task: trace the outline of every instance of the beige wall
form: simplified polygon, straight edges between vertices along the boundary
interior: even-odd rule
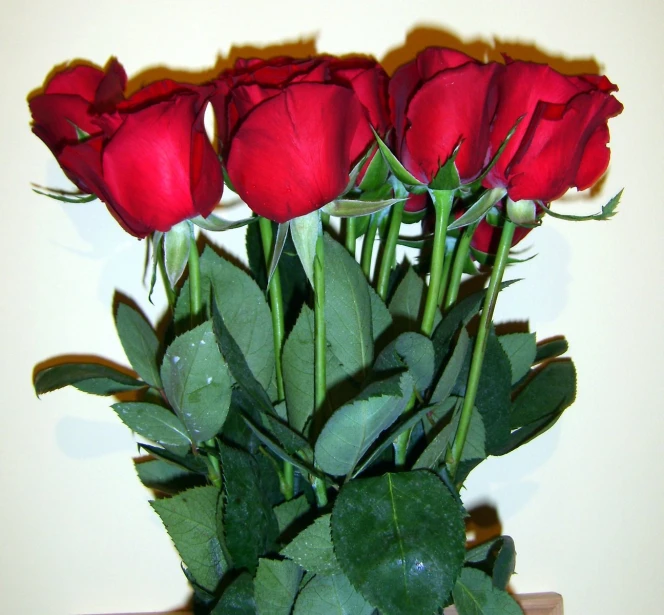
[[[492,42],[516,57],[532,57],[534,43],[542,53],[571,60],[595,58],[619,88],[626,113],[611,122],[613,157],[609,174],[596,199],[575,201],[583,211],[594,211],[623,185],[627,188],[620,215],[610,223],[565,224],[551,219],[530,237],[539,257],[511,273],[527,279],[505,293],[497,312],[500,319],[529,319],[541,338],[566,333],[579,373],[578,401],[553,431],[508,458],[490,460],[468,482],[468,501],[498,506],[503,531],[515,537],[519,558],[514,588],[521,592],[553,590],[563,593],[570,615],[660,612],[664,566],[661,522],[664,506],[661,472],[663,418],[661,254],[664,207],[659,191],[664,165],[662,3],[643,0],[477,1],[465,3],[430,0],[348,1],[291,0],[230,3],[198,0],[34,1],[4,0],[0,22],[0,174],[2,193],[2,378],[0,466],[2,501],[0,508],[0,607],[9,614],[98,613],[163,610],[181,605],[188,595],[177,557],[133,472],[134,440],[108,407],[108,401],[72,391],[55,392],[38,401],[30,388],[33,365],[55,355],[89,353],[124,362],[110,312],[115,289],[133,297],[153,320],[160,312],[147,302],[141,271],[146,246],[122,233],[100,204],[62,205],[31,193],[30,184],[67,185],[46,147],[30,133],[26,97],[55,65],[77,57],[103,64],[115,54],[132,76],[158,64],[195,72],[208,68],[235,46],[306,42],[299,48],[334,53],[364,52],[383,58],[419,26],[407,53],[387,56],[394,63],[424,41]],[[239,234],[220,238],[234,252],[242,250]]]

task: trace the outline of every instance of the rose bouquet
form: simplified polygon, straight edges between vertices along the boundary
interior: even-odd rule
[[[87,393],[117,397],[112,409],[138,436],[146,456],[136,461],[139,479],[160,496],[152,502],[182,558],[197,612],[282,614],[347,613],[421,614],[439,612],[453,602],[460,614],[522,612],[506,589],[515,565],[515,543],[505,535],[479,545],[467,545],[461,490],[467,475],[487,457],[505,455],[549,429],[574,400],[576,375],[563,338],[538,343],[532,333],[497,334],[491,318],[515,244],[548,215],[572,219],[607,219],[615,213],[619,194],[594,216],[577,217],[552,211],[549,205],[571,188],[588,189],[605,173],[609,160],[607,121],[623,110],[608,79],[595,75],[565,76],[544,65],[515,61],[481,63],[455,50],[430,48],[389,78],[377,62],[362,58],[241,60],[207,84],[197,85],[163,80],[125,97],[126,74],[115,59],[104,69],[77,65],[58,72],[30,102],[34,131],[47,145],[80,193],[47,192],[56,199],[79,202],[99,198],[128,233],[151,241],[152,287],[161,273],[169,300],[168,326],[160,337],[137,309],[120,302],[114,318],[132,373],[100,363],[61,363],[35,373],[37,394],[71,385]],[[218,255],[203,234],[246,225],[247,270]],[[227,221],[213,213],[225,188],[236,192],[255,214],[247,220]],[[487,289],[464,296],[460,284],[466,275],[487,275]],[[217,122],[214,147],[204,128],[204,112],[211,104]],[[413,248],[417,261],[396,263],[399,244]],[[403,226],[422,222],[422,233],[404,237]]]

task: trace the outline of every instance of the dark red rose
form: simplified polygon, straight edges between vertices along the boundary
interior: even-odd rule
[[[340,196],[349,181],[349,172],[368,150],[374,141],[371,125],[383,136],[390,126],[387,104],[387,77],[382,68],[372,60],[321,57],[303,60],[277,58],[269,61],[247,60],[238,62],[233,70],[223,73],[215,83],[217,92],[212,101],[216,114],[223,155],[230,180],[247,205],[258,214],[278,222],[283,222],[316,210]]]
[[[123,94],[126,77],[121,66],[113,60],[107,72],[88,67],[78,67],[58,73],[46,86],[44,93],[29,101],[34,121],[33,130],[51,149],[65,172],[82,191],[97,195],[126,230],[137,237],[144,237],[153,231],[168,231],[174,224],[198,215],[208,216],[221,197],[223,182],[220,165],[205,132],[203,118],[206,100],[213,90],[165,81],[153,83],[125,101]],[[75,127],[87,134],[82,138]]]
[[[471,246],[481,252],[494,255],[497,251],[502,231],[502,228],[494,226],[485,219],[483,219],[476,228],[471,241]],[[534,229],[524,227],[516,226],[511,245],[514,246],[527,236],[529,232]]]
[[[389,88],[392,116],[395,127],[396,155],[408,171],[423,183],[430,183],[440,168],[452,155],[457,145],[461,144],[456,161],[456,167],[464,184],[478,177],[488,161],[490,126],[495,112],[497,99],[497,80],[504,67],[495,63],[483,64],[460,52],[451,49],[429,48],[418,55],[416,59],[400,68],[392,77]]]
[[[602,175],[608,166],[610,154],[607,144],[609,140],[608,119],[619,114],[623,107],[612,95],[618,88],[604,77],[590,75],[564,76],[546,65],[508,60],[499,82],[499,99],[491,135],[491,155],[495,153],[519,118],[523,117],[514,135],[496,164],[482,183],[487,187],[505,187],[512,201],[527,200],[549,202],[559,198],[571,187],[583,190],[593,185]]]

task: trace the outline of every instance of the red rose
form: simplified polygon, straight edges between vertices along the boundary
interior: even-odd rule
[[[346,187],[352,167],[367,152],[374,140],[371,126],[384,135],[389,127],[387,104],[387,75],[375,61],[360,59],[344,60],[324,57],[304,60],[279,58],[268,61],[253,60],[237,62],[234,70],[223,73],[215,83],[217,93],[212,100],[217,118],[224,159],[230,180],[247,205],[258,214],[278,222],[284,222],[316,210],[339,196]]]
[[[483,64],[460,52],[451,49],[429,48],[418,55],[416,59],[400,68],[392,77],[389,88],[391,109],[396,132],[396,154],[407,170],[423,183],[430,183],[440,168],[452,155],[457,145],[461,144],[455,163],[462,181],[467,184],[478,176],[488,161],[490,126],[495,112],[497,99],[497,79],[504,67],[495,63]]]
[[[604,77],[588,75],[576,76],[561,75],[547,65],[508,60],[499,82],[499,99],[491,135],[491,155],[495,153],[519,118],[523,116],[514,135],[496,164],[482,183],[487,187],[505,187],[512,201],[529,200],[549,202],[559,198],[571,187],[583,190],[593,185],[607,169],[610,154],[607,144],[609,140],[608,119],[619,114],[623,107],[611,94],[618,89]]]
[[[121,66],[113,60],[107,72],[88,67],[77,67],[60,72],[48,83],[43,94],[29,101],[34,121],[33,130],[51,149],[65,172],[82,191],[98,195],[127,232],[142,238],[154,231],[168,231],[174,224],[198,215],[208,216],[221,197],[223,182],[220,166],[202,125],[206,99],[213,90],[165,81],[155,83],[143,89],[127,100],[122,96],[126,78]],[[76,126],[88,135],[80,138]]]

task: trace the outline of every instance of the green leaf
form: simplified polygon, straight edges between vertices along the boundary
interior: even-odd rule
[[[374,134],[381,153],[392,172],[398,180],[404,184],[413,186],[418,185],[424,185],[411,174],[410,174],[382,140],[374,130]]]
[[[373,156],[358,187],[363,192],[372,192],[381,188],[386,183],[389,172],[389,167],[386,162],[384,156],[377,152]]]
[[[273,406],[265,390],[258,381],[252,372],[240,348],[231,334],[217,306],[216,301],[213,297],[212,311],[213,315],[213,328],[219,350],[226,361],[240,391],[248,402],[250,407],[261,412],[269,414],[273,413]]]
[[[622,190],[614,196],[607,204],[603,206],[601,212],[594,214],[584,216],[566,215],[554,212],[543,203],[539,202],[538,204],[547,214],[559,219],[569,221],[583,221],[594,220],[601,221],[608,220],[617,214],[617,207],[622,196],[623,190]]]
[[[196,473],[206,477],[208,472],[207,466],[201,455],[195,455],[189,451],[186,455],[178,455],[162,448],[144,443],[138,443],[139,448],[144,450],[158,459],[172,464],[174,467],[187,470],[193,473]]]
[[[493,569],[492,580],[495,587],[506,591],[510,580],[515,571],[516,563],[516,552],[514,542],[512,538],[508,536],[503,536],[498,552],[495,558]]]
[[[116,326],[120,340],[130,363],[133,368],[144,381],[156,388],[161,388],[161,382],[157,360],[159,348],[159,341],[153,329],[141,314],[126,304],[119,303],[116,315]]]
[[[307,451],[311,454],[311,449],[308,441],[292,429],[286,422],[279,418],[269,415],[263,415],[262,420],[263,424],[266,429],[275,436],[289,454],[293,454],[302,451]]]
[[[427,446],[413,466],[413,469],[436,469],[444,458],[456,434],[460,417],[460,413],[456,411],[451,422],[443,428]],[[486,459],[485,443],[486,435],[482,417],[475,407],[472,413],[468,432],[461,457],[460,462],[478,460]]]
[[[482,219],[487,212],[499,201],[505,196],[506,190],[501,188],[485,190],[475,203],[468,208],[460,217],[453,221],[448,226],[448,231],[468,226]]]
[[[506,592],[495,587],[489,577],[479,570],[464,567],[453,591],[454,602],[459,615],[522,615],[523,613],[517,602]]]
[[[193,229],[190,221],[185,220],[171,227],[169,231],[164,234],[163,242],[164,246],[164,263],[168,279],[173,289],[182,275],[187,265],[189,257],[190,245],[193,235]]]
[[[331,350],[341,363],[347,374],[360,381],[364,380],[373,361],[373,336],[371,318],[371,302],[368,283],[359,265],[343,246],[326,234],[324,238],[325,259],[324,260],[326,337]]]
[[[374,201],[354,199],[337,199],[329,203],[322,208],[323,212],[332,216],[339,217],[356,217],[369,215],[383,210],[397,203],[403,202],[404,199],[393,198]]]
[[[288,560],[277,561],[279,560],[261,559],[258,568],[254,582],[254,589],[257,615],[290,615],[297,592],[302,574],[301,568],[296,564]]]
[[[254,217],[237,220],[225,220],[211,213],[208,217],[197,216],[191,219],[191,222],[202,229],[214,232],[219,232],[242,227],[254,222],[258,219]]]
[[[552,414],[557,414],[569,406],[574,401],[576,393],[576,374],[574,366],[571,360],[561,360],[547,364],[534,375],[519,393],[512,406],[510,422],[513,429],[526,425]]]
[[[113,395],[120,392],[136,390],[145,387],[144,383],[113,368],[105,365],[90,363],[67,363],[39,370],[35,375],[34,382],[35,393],[39,395],[71,385],[84,392],[104,396]]]
[[[318,575],[332,575],[342,572],[334,554],[334,549],[332,543],[330,527],[330,513],[319,517],[309,526],[297,535],[281,552],[285,556],[294,561],[306,570]]]
[[[455,163],[459,150],[460,144],[456,146],[454,151],[445,163],[440,167],[435,176],[429,185],[429,189],[445,191],[455,190],[460,187],[461,183],[460,177]]]
[[[512,374],[511,383],[513,385],[518,382],[527,375],[535,360],[537,349],[535,335],[534,333],[514,333],[512,334],[502,335],[498,339],[510,362]]]
[[[533,363],[536,364],[552,359],[564,354],[568,351],[568,344],[565,338],[560,336],[539,342],[537,345],[536,356]]]
[[[312,509],[307,499],[303,494],[293,499],[285,502],[273,508],[278,524],[280,534],[283,534],[294,523],[300,518]]]
[[[179,419],[169,410],[161,406],[143,402],[127,402],[123,403],[116,403],[111,406],[121,419],[131,430],[144,437],[161,445],[176,454],[183,455],[190,449],[191,443],[185,427]]]
[[[304,305],[293,329],[284,343],[282,359],[283,376],[289,423],[293,428],[302,433],[315,408],[314,383],[314,319],[313,312],[308,306]]]
[[[333,541],[337,558],[347,577],[366,599],[385,613],[433,613],[446,601],[453,587],[463,563],[465,548],[464,510],[436,475],[423,471],[383,475],[377,478],[359,479],[348,482],[342,487],[334,506],[331,522]]]
[[[396,421],[404,410],[410,398],[411,379],[407,374],[398,374],[385,380],[372,383],[354,400],[337,410],[325,424],[316,442],[315,449],[316,464],[325,472],[335,476],[347,475],[352,472],[358,462],[381,433]],[[408,396],[404,395],[404,391],[408,391]]]
[[[383,301],[372,287],[368,286],[369,292],[371,309],[372,325],[374,343],[377,343],[383,334],[389,329],[393,322],[391,314]]]
[[[340,573],[333,576],[316,576],[302,589],[295,604],[294,615],[372,615],[374,609],[351,584],[345,575]]]
[[[291,464],[298,469],[304,474],[312,474],[321,478],[322,474],[311,467],[307,463],[296,457],[286,452],[282,445],[271,435],[265,433],[250,420],[245,415],[243,418],[245,422],[254,435],[276,455],[285,461]]]
[[[273,252],[270,257],[270,263],[267,274],[267,288],[269,288],[273,276],[278,266],[290,228],[290,222],[280,224],[278,223]]]
[[[415,273],[412,267],[408,266],[405,275],[398,285],[389,304],[389,310],[392,316],[397,332],[412,331],[419,332],[426,299],[425,285],[423,280]],[[437,309],[433,324],[435,328],[441,320],[441,313]]]
[[[449,397],[465,363],[470,344],[470,340],[467,331],[464,327],[460,333],[455,347],[436,384],[430,399],[430,404],[439,404]]]
[[[316,251],[316,245],[318,238],[322,233],[322,226],[319,209],[306,215],[292,219],[290,223],[291,235],[296,250],[307,277],[312,287],[314,283],[313,280],[314,262]]]
[[[173,495],[187,489],[203,485],[207,482],[203,476],[159,459],[144,461],[135,464],[135,468],[140,481],[146,487],[155,491],[167,494]]]
[[[275,378],[275,365],[272,318],[264,293],[252,278],[246,272],[215,253],[210,247],[206,247],[200,259],[201,281],[201,292],[205,313],[212,316],[211,299],[215,300],[226,325],[254,376],[266,390]],[[176,321],[189,320],[189,295],[187,282],[183,287],[177,302],[175,312]]]
[[[191,489],[170,498],[154,501],[150,503],[161,519],[184,563],[199,585],[209,592],[214,591],[228,566],[217,531],[217,510],[220,504],[219,491],[214,487],[208,486]]]
[[[374,372],[389,372],[407,367],[414,381],[416,389],[422,394],[429,386],[433,377],[434,357],[434,352],[431,340],[427,337],[415,332],[404,332],[394,340],[381,352],[374,365]]]
[[[74,193],[62,191],[57,191],[53,189],[47,188],[48,192],[39,190],[32,187],[32,191],[42,196],[45,196],[61,202],[78,204],[91,202],[99,197],[94,194]]]
[[[482,416],[483,421],[486,432],[486,454],[495,454],[503,448],[510,438],[511,370],[509,360],[493,330],[487,337],[486,349],[478,388],[474,405]],[[456,386],[454,392],[460,396],[465,396],[465,392],[470,359],[468,354],[467,359]]]
[[[218,349],[211,322],[209,321],[176,338],[166,351],[161,370],[161,376],[166,396],[178,416],[186,428],[193,441],[200,442],[214,437],[221,429],[228,413],[231,399],[231,379],[228,367]]]
[[[254,598],[254,586],[252,577],[248,572],[243,572],[236,578],[232,582],[224,591],[220,599],[210,613],[210,615],[255,615],[256,611],[256,604]]]
[[[279,532],[277,521],[271,506],[261,488],[259,475],[256,464],[250,454],[221,444],[220,451],[223,477],[224,493],[223,522],[226,544],[235,568],[245,568],[253,574],[258,566],[259,558],[272,550]]]
[[[437,406],[425,406],[408,415],[391,429],[387,431],[376,441],[377,445],[371,450],[369,455],[365,458],[353,474],[353,479],[357,476],[372,464],[375,460],[379,459],[381,454],[388,448],[392,446],[398,437],[403,433],[410,430],[428,414],[436,411]],[[452,410],[453,404],[447,409]]]

